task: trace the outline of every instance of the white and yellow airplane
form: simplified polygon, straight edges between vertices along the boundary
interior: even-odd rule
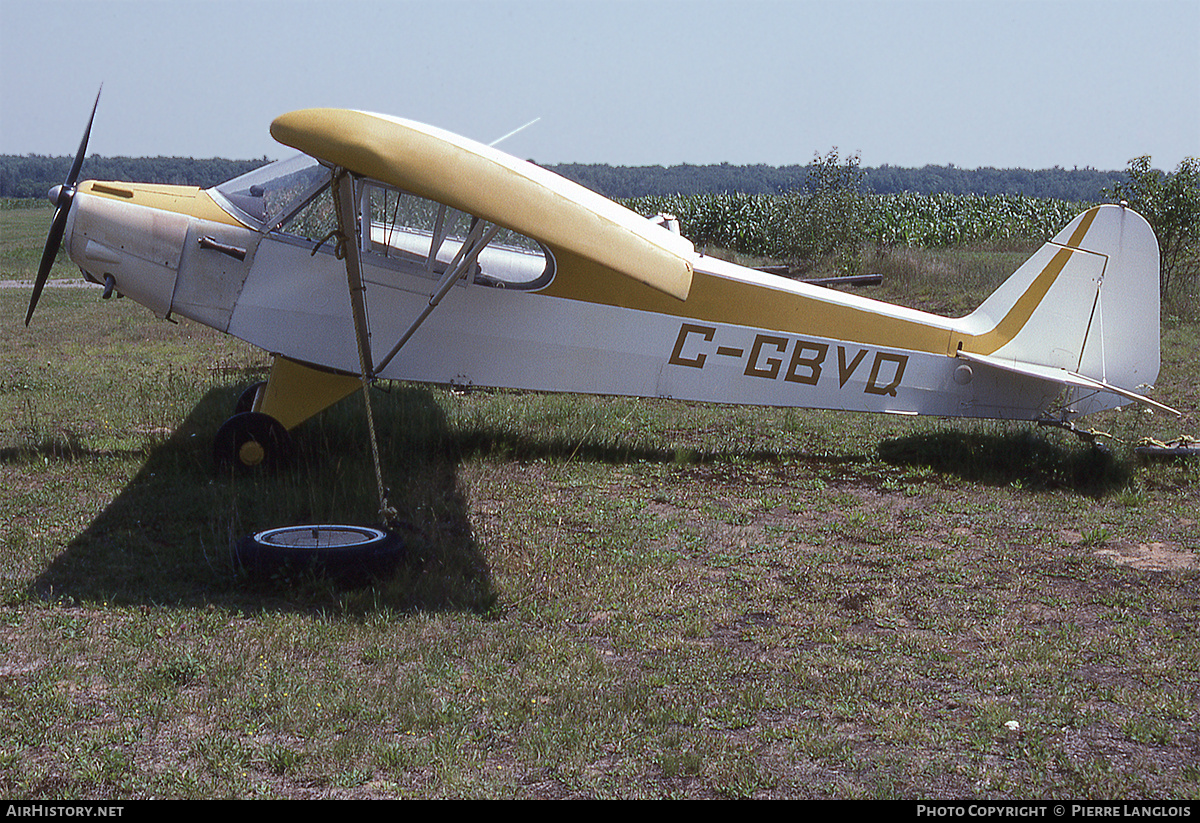
[[[269,381],[245,398],[216,436],[218,458],[238,466],[270,462],[287,447],[287,431],[376,379],[902,414],[1043,421],[1069,426],[1076,417],[1136,401],[1166,410],[1143,394],[1159,373],[1158,246],[1145,219],[1119,204],[1089,208],[1041,248],[972,314],[951,319],[753,270],[700,254],[663,219],[648,219],[535,165],[428,125],[361,111],[314,109],[287,113],[271,123],[272,136],[302,153],[209,189],[119,182],[77,182],[91,121],[66,184],[51,193],[58,206],[26,321],[31,317],[61,241],[86,278],[130,297],[162,317],[183,316],[243,339],[275,356]]]

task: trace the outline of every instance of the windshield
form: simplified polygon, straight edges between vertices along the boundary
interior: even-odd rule
[[[288,159],[273,162],[217,186],[214,190],[230,205],[259,224],[269,228],[273,227],[305,204],[330,180],[331,172],[311,157],[301,154]]]

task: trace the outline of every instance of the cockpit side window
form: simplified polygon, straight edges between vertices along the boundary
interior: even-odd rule
[[[548,250],[534,240],[498,226],[489,226],[485,233],[478,218],[440,203],[373,182],[365,182],[360,194],[360,221],[363,251],[379,260],[433,277],[441,275],[464,254],[475,256],[468,280],[486,286],[521,289],[536,289],[547,285],[554,276],[554,260]],[[487,237],[486,243],[478,248],[472,238]]]
[[[369,184],[364,188],[361,226],[370,226],[370,235],[363,237],[363,249],[388,259],[405,261],[424,266],[430,271],[445,270],[472,226],[470,215],[429,200],[378,185]]]
[[[530,290],[547,286],[554,277],[555,261],[549,250],[534,240],[451,207],[374,181],[356,179],[355,185],[359,203],[356,233],[365,258],[376,265],[439,279],[452,266],[463,266],[467,282],[494,287]],[[338,244],[327,242],[339,228],[332,190],[332,170],[305,154],[272,163],[210,189],[218,203],[260,229],[320,247],[324,251],[333,253]]]
[[[294,208],[281,216],[271,228],[283,234],[303,239],[316,244],[328,240],[338,228],[337,214],[330,185],[326,184],[315,191],[307,198],[294,203]]]

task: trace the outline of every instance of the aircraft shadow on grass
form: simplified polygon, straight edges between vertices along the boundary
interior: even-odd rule
[[[1129,480],[1129,467],[1106,449],[1045,436],[1033,429],[1022,428],[1004,432],[986,432],[950,429],[915,434],[881,441],[878,450],[881,459],[894,465],[929,468],[937,472],[957,476],[966,481],[994,485],[1016,485],[1029,489],[1063,489],[1090,496],[1098,496],[1122,488]]]
[[[42,598],[184,606],[216,603],[243,610],[305,608],[344,601],[344,593],[321,579],[253,580],[238,568],[233,548],[241,536],[263,529],[302,523],[352,523],[378,525],[378,498],[361,401],[355,397],[296,431],[294,458],[287,467],[271,474],[217,473],[212,454],[213,434],[238,398],[237,388],[211,389],[174,431],[150,451],[139,471],[101,512],[31,584],[31,592]],[[495,600],[490,574],[473,534],[452,451],[444,448],[448,435],[445,418],[428,390],[406,389],[390,392],[389,408],[377,416],[383,460],[390,481],[399,477],[388,498],[401,517],[397,530],[406,542],[404,557],[393,579],[377,582],[372,601],[406,609],[487,611]],[[47,444],[42,449],[62,456],[62,444]]]
[[[238,387],[210,389],[175,430],[149,450],[140,469],[122,490],[31,584],[31,593],[39,598],[163,605],[221,604],[243,610],[323,607],[345,599],[325,581],[301,576],[263,581],[249,578],[238,565],[233,546],[245,535],[264,529],[306,523],[351,523],[378,526],[378,497],[362,400],[353,396],[293,431],[294,451],[285,468],[272,473],[220,473],[213,464],[213,436],[238,399]],[[728,453],[632,446],[568,437],[541,438],[483,427],[452,431],[430,389],[407,385],[371,395],[390,503],[401,519],[396,529],[407,545],[395,577],[376,582],[370,601],[404,609],[489,611],[497,603],[490,572],[474,534],[467,502],[457,479],[460,461],[476,454],[515,460],[570,459],[617,464],[629,462],[700,463],[723,459]],[[95,452],[79,442],[59,439],[32,446],[33,450],[55,460],[86,460],[101,457],[137,457],[141,452]],[[745,449],[737,454],[744,458],[776,459],[780,456]]]
[[[210,390],[171,434],[152,448],[135,477],[31,584],[31,592],[40,598],[164,605],[222,605],[241,610],[306,608],[344,601],[320,579],[252,580],[239,570],[232,548],[242,536],[265,528],[306,523],[377,523],[378,498],[361,398],[352,397],[295,431],[294,456],[287,467],[269,475],[218,474],[213,466],[212,437],[238,396],[236,387]],[[624,445],[595,439],[543,438],[485,428],[452,431],[430,389],[407,386],[372,395],[390,504],[398,511],[407,552],[394,578],[376,582],[372,602],[404,609],[489,611],[497,603],[490,572],[471,525],[469,507],[458,478],[459,463],[472,455],[496,455],[513,460],[574,459],[598,462],[720,463],[732,458],[814,464],[868,464],[866,455],[828,456],[735,449],[704,451]],[[949,430],[884,440],[879,447],[880,458],[892,464],[927,467],[974,482],[1063,488],[1095,495],[1124,484],[1122,465],[1098,450],[1064,445],[1030,431],[991,435]],[[86,453],[70,444],[46,443],[41,450],[58,458],[81,458]]]

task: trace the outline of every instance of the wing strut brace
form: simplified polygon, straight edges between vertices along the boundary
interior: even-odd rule
[[[384,484],[369,389],[370,383],[374,376],[371,370],[372,357],[366,311],[365,286],[362,276],[361,259],[354,229],[356,221],[353,180],[344,169],[334,169],[332,180],[332,192],[335,201],[341,244],[344,250],[353,321],[359,356],[364,401],[380,506],[379,515],[385,526],[394,523],[398,518],[397,512],[389,505]]]
[[[427,304],[416,319],[391,350],[374,369],[377,374],[386,367],[458,280],[467,275],[472,269],[478,256],[496,235],[500,227],[494,225],[485,231],[485,221],[474,217],[467,237],[439,281]],[[436,253],[435,247],[430,253],[432,258]]]

